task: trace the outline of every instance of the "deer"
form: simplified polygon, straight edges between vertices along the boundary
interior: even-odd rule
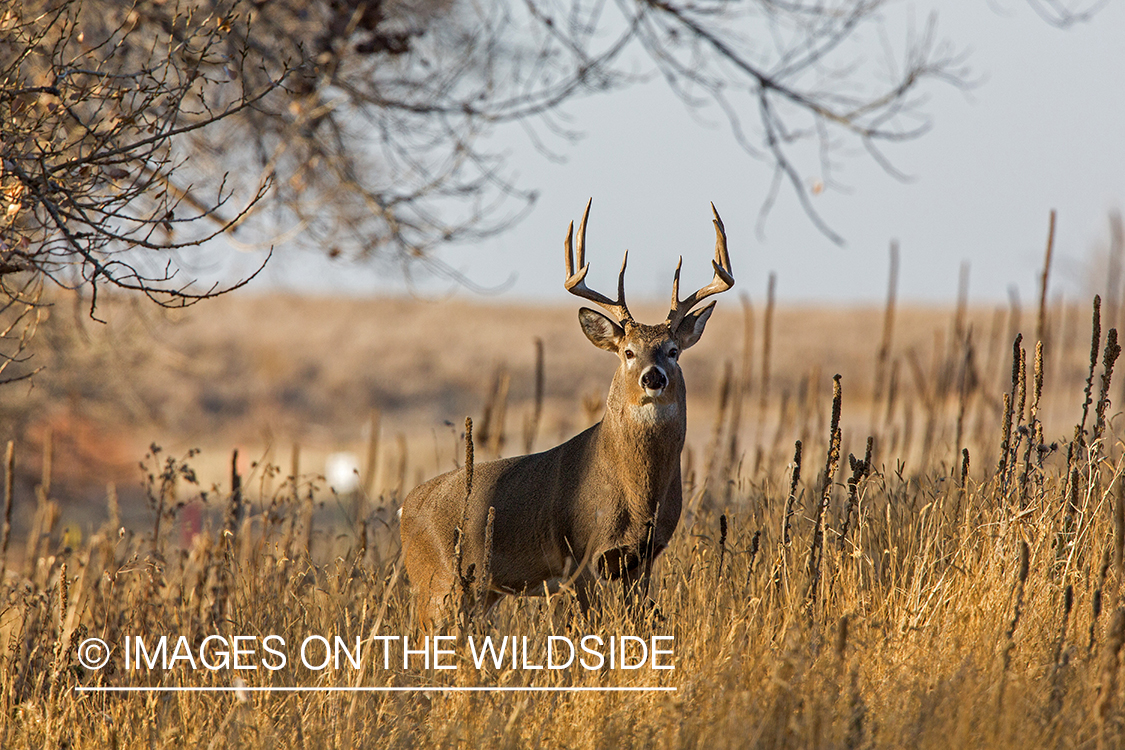
[[[613,300],[587,286],[586,233],[592,199],[586,204],[577,235],[577,273],[574,261],[572,220],[565,241],[565,290],[604,309],[609,316],[583,306],[578,312],[580,327],[592,345],[617,355],[619,362],[608,391],[602,420],[564,443],[543,452],[475,464],[469,493],[465,466],[438,476],[414,488],[403,501],[400,526],[405,568],[414,593],[416,616],[424,628],[437,625],[467,570],[483,578],[473,604],[487,612],[505,595],[549,595],[571,588],[583,614],[587,613],[599,580],[622,581],[627,602],[646,600],[653,561],[668,545],[679,522],[682,502],[681,457],[686,431],[686,390],[679,355],[699,341],[716,302],[695,309],[703,300],[730,289],[734,283],[724,226],[712,202],[711,206],[716,237],[713,281],[681,301],[678,296],[682,256],[674,272],[670,312],[663,323],[648,325],[635,321],[625,301],[626,250],[618,277],[617,299]],[[487,529],[490,508],[494,509],[491,529]]]

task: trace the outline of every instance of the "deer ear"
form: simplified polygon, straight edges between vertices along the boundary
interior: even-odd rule
[[[606,316],[591,309],[583,307],[579,311],[579,321],[585,335],[597,347],[616,353],[620,342],[625,336],[623,328]]]
[[[674,335],[681,349],[685,350],[697,343],[702,335],[707,322],[714,308],[715,302],[713,301],[704,307],[685,316],[677,328]]]

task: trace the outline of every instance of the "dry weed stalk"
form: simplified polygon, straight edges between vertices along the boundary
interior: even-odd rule
[[[462,577],[464,573],[462,568],[463,556],[463,535],[467,520],[468,505],[472,491],[474,464],[474,453],[473,424],[470,417],[466,417],[465,424],[465,490],[461,518],[455,534],[455,549],[454,554],[456,565],[457,577]]]
[[[876,357],[875,381],[873,391],[873,408],[877,408],[883,397],[887,374],[887,368],[892,347],[897,291],[899,260],[899,250],[897,241],[892,241],[890,245],[890,261],[888,277],[887,294],[883,318],[882,334]]]
[[[1033,377],[1032,397],[1028,414],[1027,441],[1024,452],[1023,466],[1019,482],[1019,504],[1022,509],[1026,503],[1028,481],[1030,481],[1032,469],[1032,455],[1035,454],[1038,460],[1037,465],[1041,467],[1043,451],[1042,426],[1038,418],[1040,401],[1043,383],[1043,343],[1040,339],[1036,344]]]
[[[1097,456],[1101,454],[1101,439],[1106,426],[1106,415],[1110,403],[1109,392],[1114,366],[1117,359],[1121,352],[1116,329],[1112,327],[1108,332],[1102,358],[1103,370],[1100,393],[1095,409],[1095,423],[1091,438],[1091,446]]]
[[[858,504],[858,483],[869,475],[874,443],[874,438],[870,435],[867,440],[865,455],[862,460],[857,460],[853,455],[849,454],[849,463],[852,473],[847,482],[848,499],[845,508],[845,512],[839,535],[838,549],[842,552],[846,549],[847,536],[853,515],[856,511]]]
[[[1085,454],[1086,442],[1086,423],[1088,418],[1089,408],[1093,401],[1092,395],[1094,378],[1101,344],[1101,317],[1100,313],[1101,299],[1099,295],[1095,295],[1093,300],[1092,331],[1088,373],[1085,384],[1081,418],[1075,429],[1074,439],[1068,447],[1067,460],[1068,474],[1075,462],[1082,460]]]
[[[776,281],[776,272],[770,272],[767,289],[767,299],[763,329],[763,343],[761,373],[759,384],[759,409],[764,412],[766,408],[770,383],[770,363],[773,333],[773,324],[775,305]]]
[[[749,294],[742,290],[739,297],[743,318],[743,328],[742,353],[740,371],[740,380],[743,396],[749,396],[752,391],[753,352],[755,340],[754,319],[754,313]]]
[[[1123,595],[1122,588],[1125,584],[1125,478],[1119,478],[1116,484],[1116,490],[1114,497],[1113,518],[1114,522],[1113,553],[1113,563],[1118,579],[1118,604],[1122,601]]]
[[[1091,598],[1091,619],[1087,647],[1087,655],[1092,654],[1096,637],[1096,629],[1103,607],[1103,593],[1111,560],[1112,549],[1108,546],[1103,551],[1096,585]]]
[[[1057,715],[1062,708],[1066,690],[1065,678],[1070,659],[1070,653],[1065,649],[1069,623],[1074,601],[1074,592],[1072,584],[1067,584],[1063,593],[1063,615],[1053,653],[1050,681],[1051,685],[1051,694],[1048,704],[1047,715],[1049,719]]]
[[[14,463],[14,441],[8,440],[5,455],[4,504],[2,529],[0,529],[0,588],[4,584],[8,558],[8,549],[12,525],[11,522],[13,503]]]
[[[723,429],[731,405],[734,375],[731,362],[727,359],[724,363],[723,375],[719,390],[719,397],[715,421],[707,450],[707,459],[704,476],[705,490],[693,511],[697,509],[701,503],[703,507],[711,506],[712,494],[711,490],[718,478],[717,474],[722,468],[720,459]]]
[[[1024,602],[1026,582],[1029,574],[1030,554],[1027,543],[1021,539],[1019,547],[1019,564],[1017,572],[1017,578],[1014,584],[1014,601],[1011,619],[1004,634],[1002,658],[1002,667],[997,699],[997,710],[998,714],[1002,712],[1004,704],[1004,698],[1012,656],[1015,646],[1015,633],[1022,617]]]
[[[721,581],[726,550],[728,527],[728,520],[725,513],[720,515],[719,520],[720,533],[718,546],[719,548],[719,556],[716,574],[716,580]]]
[[[964,423],[970,395],[975,391],[977,380],[974,364],[974,352],[972,340],[972,332],[971,327],[965,334],[963,340],[963,352],[960,361],[958,384],[958,405],[955,426],[955,432],[954,445],[955,449],[963,448]]]
[[[1056,212],[1053,208],[1050,212],[1048,234],[1043,270],[1041,276],[1039,302],[1036,331],[1036,339],[1041,342],[1045,340],[1046,332],[1046,312],[1048,284],[1054,245],[1056,221]]]
[[[750,586],[753,579],[755,569],[755,565],[760,547],[761,535],[761,530],[756,530],[751,540],[748,551],[748,563],[746,587]]]
[[[1118,687],[1118,674],[1120,667],[1120,654],[1125,641],[1125,607],[1118,607],[1115,611],[1106,636],[1105,653],[1105,662],[1103,667],[1096,714],[1099,728],[1098,747],[1116,746],[1122,737],[1119,730],[1115,725],[1115,700]]]
[[[959,482],[959,488],[963,491],[966,489],[970,466],[970,453],[968,448],[962,448],[962,458]]]
[[[802,452],[802,441],[796,440],[795,445],[789,489],[786,502],[782,532],[783,544],[788,548],[791,543],[791,528],[797,494],[798,485],[800,481]]]
[[[833,379],[833,402],[830,426],[830,440],[827,452],[823,488],[817,507],[814,523],[814,530],[808,558],[808,587],[806,596],[810,619],[816,604],[820,579],[824,545],[825,515],[830,504],[837,470],[840,458],[841,430],[839,426],[842,402],[841,376],[837,373]]]
[[[1024,422],[1027,404],[1027,353],[1025,349],[1021,348],[1019,353],[1020,357],[1017,381],[1016,399],[1013,403],[1015,422],[1013,427],[1015,436],[1009,457],[1009,477],[1013,477],[1018,466],[1019,451],[1025,436],[1030,441]]]
[[[1018,428],[1022,418],[1022,403],[1016,399],[1020,389],[1021,375],[1021,366],[1024,360],[1022,345],[1022,334],[1017,334],[1014,340],[1012,354],[1011,386],[1009,392],[1004,394],[1004,402],[1002,432],[1003,436],[1001,444],[1000,457],[997,473],[1002,485],[1006,489],[1008,485],[1008,480],[1012,467],[1012,455],[1018,442]],[[1017,437],[1013,443],[1013,432]],[[1018,413],[1016,404],[1020,403]]]
[[[478,437],[483,449],[487,450],[494,456],[500,457],[506,440],[505,431],[505,423],[508,394],[510,386],[510,376],[505,362],[496,366],[489,394],[486,400],[483,413]]]
[[[251,518],[225,536],[231,493],[212,503],[200,538],[178,555],[170,494],[158,537],[167,552],[160,566],[148,565],[149,534],[118,533],[121,517],[67,554],[46,513],[40,518],[39,561],[28,561],[15,587],[15,557],[0,582],[8,607],[0,610],[0,745],[93,747],[179,744],[266,747],[296,742],[309,746],[463,744],[466,736],[493,745],[639,746],[672,727],[682,744],[720,745],[745,725],[747,746],[964,747],[1116,746],[1120,729],[1123,626],[1119,623],[1125,520],[1121,456],[1104,449],[1094,465],[1076,438],[1066,467],[1035,460],[1021,444],[1017,469],[1008,443],[999,465],[1028,487],[1021,523],[1012,525],[1000,478],[969,485],[970,457],[996,453],[995,429],[1016,424],[1039,454],[1056,376],[1038,363],[1025,379],[1026,417],[1015,422],[1020,377],[1004,392],[1000,426],[987,387],[967,402],[958,466],[926,471],[904,467],[888,430],[873,435],[889,469],[875,473],[872,438],[862,461],[849,457],[848,479],[832,504],[844,444],[841,381],[835,383],[827,459],[806,512],[798,507],[804,441],[795,441],[792,462],[763,458],[760,472],[734,482],[738,467],[718,459],[711,479],[732,488],[730,505],[700,511],[697,528],[719,528],[714,545],[678,532],[654,572],[652,595],[665,619],[643,624],[649,634],[675,634],[676,670],[668,675],[614,670],[474,670],[461,658],[457,672],[401,668],[401,655],[384,671],[379,636],[411,633],[410,613],[394,535],[369,524],[366,544],[321,525],[315,550],[291,544],[298,517],[316,501],[299,480],[297,459],[273,506],[264,483],[243,480],[240,498]],[[141,684],[141,676],[77,671],[73,647],[82,627],[113,644],[138,633],[182,633],[194,642],[213,631],[367,634],[362,670],[315,674],[287,668],[271,680],[336,688],[485,686],[644,687],[651,677],[682,692],[671,700],[620,699],[591,722],[589,698],[562,696],[548,703],[509,693],[490,696],[490,712],[468,699],[365,695],[348,703],[256,698],[208,724],[213,698],[185,694],[167,711],[141,700],[70,700],[69,689],[77,684]],[[527,634],[530,641],[554,633],[554,609],[515,599],[486,613],[491,556],[459,575],[449,603],[459,609],[451,634]],[[638,624],[623,601],[602,600],[595,633],[637,632]],[[224,685],[225,675],[172,670],[152,675],[153,684]],[[947,464],[953,415],[948,402],[928,461]],[[248,550],[235,577],[222,551],[225,544]],[[1083,486],[1099,474],[1117,479],[1104,494]],[[683,480],[702,462],[699,444],[685,463]],[[473,465],[471,422],[466,425],[465,463]],[[259,522],[258,507],[293,518]],[[808,574],[812,601],[789,570]],[[974,418],[989,425],[983,440],[968,427]],[[65,484],[56,476],[51,495],[65,501]],[[121,512],[130,524],[130,498],[123,492]],[[954,493],[970,509],[950,512]],[[927,389],[936,389],[933,368],[927,364]],[[60,448],[53,462],[61,475],[65,455]],[[1102,443],[1111,435],[1106,404]],[[1078,394],[1085,371],[1067,385]],[[1079,437],[1097,414],[1079,422]],[[843,563],[838,546],[855,555]]]
[[[380,441],[380,425],[381,415],[379,409],[372,409],[368,423],[368,441],[361,487],[367,498],[375,498],[375,491]],[[295,472],[292,476],[296,476]]]
[[[534,392],[532,412],[525,421],[524,442],[525,453],[533,453],[534,446],[542,416],[545,382],[543,342],[541,337],[535,337],[534,342],[535,354],[534,377]]]

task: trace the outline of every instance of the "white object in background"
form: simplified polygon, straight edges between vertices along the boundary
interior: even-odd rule
[[[360,483],[358,474],[359,464],[357,456],[351,452],[336,452],[328,455],[325,467],[325,476],[331,488],[340,494],[354,492]]]

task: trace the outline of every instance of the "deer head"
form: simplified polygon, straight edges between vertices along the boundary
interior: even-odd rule
[[[592,200],[586,206],[579,228],[577,243],[578,269],[575,273],[573,241],[573,221],[569,226],[565,246],[566,279],[563,286],[573,294],[601,306],[610,316],[585,307],[579,309],[579,319],[583,332],[594,345],[618,355],[620,363],[610,390],[609,400],[632,405],[637,417],[647,421],[675,416],[685,394],[682,374],[678,362],[679,355],[698,341],[714,308],[714,302],[694,311],[694,307],[706,298],[730,289],[734,283],[723,224],[712,203],[713,221],[716,233],[713,281],[684,300],[679,300],[679,284],[682,256],[677,266],[673,281],[671,308],[665,322],[655,325],[638,324],[629,311],[625,298],[625,274],[628,258],[627,250],[619,272],[617,299],[613,300],[589,288],[584,281],[590,266],[585,260],[586,228]]]

